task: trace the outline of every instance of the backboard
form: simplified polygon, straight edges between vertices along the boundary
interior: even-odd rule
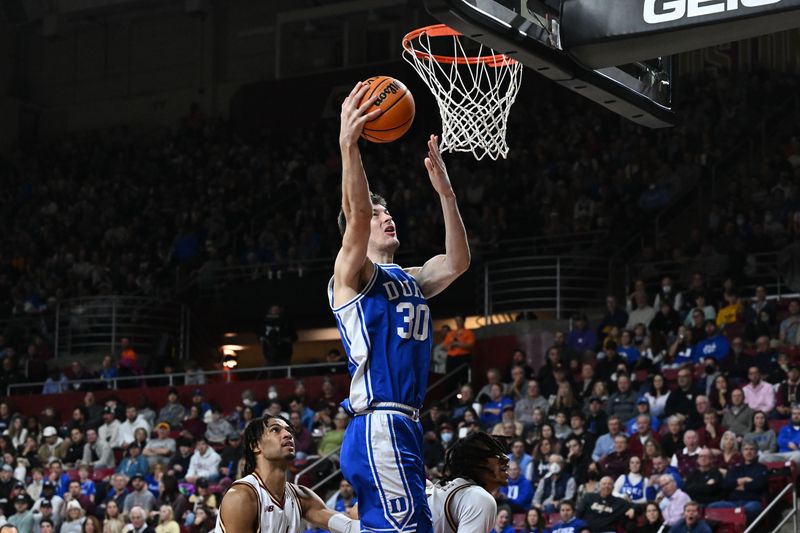
[[[671,56],[678,53],[800,26],[800,0],[425,0],[426,9],[437,19],[467,36],[519,61],[532,70],[636,123],[653,128],[675,125],[676,117],[672,107],[673,81]]]

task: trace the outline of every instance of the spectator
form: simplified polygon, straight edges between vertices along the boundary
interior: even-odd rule
[[[159,507],[159,521],[158,525],[155,529],[156,533],[180,533],[180,529],[178,524],[174,519],[172,506],[164,504]]]
[[[625,329],[631,330],[638,324],[644,324],[647,328],[655,316],[656,312],[654,308],[650,306],[648,296],[642,293],[638,293],[635,295],[636,305],[636,309],[630,312],[627,324],[626,324]]]
[[[668,416],[679,414],[691,413],[695,405],[695,398],[698,393],[693,383],[693,378],[691,368],[687,366],[680,369],[677,375],[677,381],[678,387],[670,393],[665,405],[664,414]]]
[[[614,481],[610,476],[605,476],[600,480],[598,493],[584,495],[578,504],[576,512],[577,517],[583,520],[591,531],[613,531],[622,522],[624,516],[632,520],[634,516],[634,509],[631,504],[620,498],[612,496]]]
[[[669,533],[712,533],[711,529],[705,521],[700,518],[700,513],[699,504],[691,501],[685,504],[682,519],[677,522],[670,528]]]
[[[109,448],[115,448],[120,446],[120,438],[119,433],[121,424],[115,417],[114,407],[105,406],[103,410],[103,423],[98,429],[98,439],[106,444]]]
[[[754,410],[744,403],[745,399],[744,392],[738,388],[731,391],[731,404],[725,410],[723,416],[722,425],[726,427],[740,437],[749,431],[752,424]]]
[[[508,455],[508,459],[515,462],[518,466],[521,472],[527,472],[528,466],[532,462],[532,457],[525,452],[525,443],[523,439],[519,438],[516,438],[511,441],[510,450],[512,451]]]
[[[693,355],[698,359],[702,358],[713,357],[719,363],[729,354],[730,348],[730,344],[726,337],[718,330],[715,323],[710,321],[705,323],[705,338],[699,341],[693,349]]]
[[[672,526],[680,520],[682,516],[684,505],[690,501],[689,496],[677,486],[677,482],[672,476],[667,474],[660,477],[659,481],[660,491],[658,499],[664,522],[668,526]]]
[[[475,398],[474,391],[471,385],[467,384],[461,386],[459,395],[457,393],[457,402],[452,411],[452,418],[454,422],[460,421],[464,417],[464,412],[468,409],[472,409],[475,402]],[[545,404],[547,401],[545,398]]]
[[[615,445],[615,438],[620,435],[624,436],[621,432],[622,426],[619,417],[615,416],[612,416],[608,418],[607,426],[608,432],[601,435],[596,441],[592,455],[593,461],[598,461],[603,457],[614,451]]]
[[[594,350],[597,341],[597,337],[593,329],[589,328],[588,319],[584,313],[578,313],[573,316],[573,328],[567,336],[566,341],[566,345],[571,349],[577,353],[583,353],[588,350]]]
[[[119,447],[126,448],[132,444],[135,440],[135,436],[136,430],[141,428],[148,434],[150,433],[151,429],[143,417],[139,415],[137,407],[133,406],[128,406],[125,412],[126,420],[122,423],[120,425],[118,433],[119,439]]]
[[[178,481],[175,475],[167,473],[163,476],[162,480],[163,488],[156,503],[156,507],[160,508],[165,505],[170,506],[173,512],[173,516],[182,517],[189,506],[187,498],[181,492],[178,485]]]
[[[564,460],[559,454],[552,454],[549,459],[549,469],[547,475],[539,481],[533,499],[533,506],[542,510],[546,513],[553,513],[560,508],[561,501],[571,501],[574,497],[576,489],[576,485],[575,481],[564,468]],[[528,480],[521,478],[525,482],[529,484]]]
[[[129,511],[130,524],[126,525],[122,533],[156,533],[156,530],[147,524],[146,520],[150,510],[139,506],[133,506]]]
[[[149,473],[149,467],[147,459],[141,455],[142,448],[137,444],[134,443],[127,448],[127,456],[122,459],[116,469],[116,473],[125,475],[129,479],[136,475],[144,476]]]
[[[788,345],[797,346],[800,341],[798,334],[800,331],[800,302],[797,300],[791,300],[788,306],[789,316],[780,323],[779,330],[779,338],[781,342]]]
[[[167,472],[174,472],[178,479],[183,479],[188,471],[194,451],[194,441],[191,439],[181,438],[176,442],[177,448],[177,452],[170,460],[167,466]]]
[[[210,481],[217,481],[219,477],[218,469],[221,458],[214,449],[210,447],[206,439],[202,438],[197,440],[195,451],[191,459],[189,468],[186,474],[186,481],[193,484],[200,476]]]
[[[38,451],[38,458],[41,463],[48,463],[51,457],[57,457],[57,453],[56,451],[64,442],[58,435],[56,428],[52,426],[46,426],[42,432],[42,438],[43,442]]]
[[[118,505],[116,501],[110,501],[105,510],[103,525],[103,533],[121,533],[125,525],[120,510],[121,506]]]
[[[607,412],[611,416],[617,416],[623,424],[636,415],[637,410],[636,405],[636,396],[631,389],[630,380],[628,376],[623,374],[618,377],[617,384],[618,392],[609,396]]]
[[[516,402],[525,396],[527,392],[527,382],[525,376],[525,369],[521,366],[514,366],[511,370],[511,379],[506,390],[506,394],[512,398],[512,400]]]
[[[102,388],[109,389],[115,388],[115,379],[118,375],[118,369],[110,355],[105,355],[102,360],[100,368],[98,373],[98,377],[103,384]]]
[[[575,517],[575,512],[574,505],[571,500],[565,500],[560,502],[558,507],[559,511],[559,520],[549,529],[550,533],[578,533],[588,526],[583,520]]]
[[[55,525],[54,521],[49,518],[41,518],[38,525],[38,530],[34,530],[35,533],[56,533]]]
[[[498,499],[502,504],[506,504],[511,508],[512,512],[526,512],[534,495],[532,486],[530,481],[521,475],[519,465],[513,462],[509,462],[508,469],[508,485],[500,488]]]
[[[34,519],[33,514],[29,509],[29,503],[27,495],[23,494],[19,494],[13,498],[13,504],[15,513],[8,518],[8,523],[16,527],[20,533],[31,533],[34,525]]]
[[[489,393],[489,399],[483,405],[483,410],[481,416],[481,421],[485,426],[490,428],[501,421],[503,409],[506,405],[513,407],[513,401],[506,396],[503,396],[503,390],[500,384],[495,383],[490,386]]]
[[[65,493],[64,498],[65,503],[69,504],[73,501],[77,501],[84,512],[91,514],[95,507],[92,496],[83,494],[80,480],[73,480],[69,482],[69,487],[67,493]]]
[[[337,512],[344,513],[350,513],[357,503],[357,498],[353,488],[346,480],[342,479],[340,482],[339,489],[326,503],[327,506]]]
[[[591,398],[595,384],[598,381],[592,363],[583,363],[581,367],[581,375],[579,380],[576,384],[577,399],[581,402],[586,402]]]
[[[636,417],[635,432],[628,438],[628,449],[632,455],[641,457],[643,452],[645,443],[649,440],[659,442],[660,438],[657,433],[654,433],[651,426],[651,418],[649,414],[641,414]]]
[[[115,509],[117,515],[124,507],[125,499],[128,494],[128,479],[122,474],[114,474],[111,479],[104,498],[97,508],[99,514],[114,515],[114,511],[112,509],[112,505]]]
[[[515,533],[514,527],[510,525],[510,517],[509,513],[506,509],[500,508],[497,513],[494,526],[489,533]]]
[[[149,467],[159,464],[165,465],[168,464],[171,458],[176,452],[176,441],[170,437],[170,427],[169,423],[165,421],[161,421],[156,426],[157,438],[149,440],[142,451],[142,455],[147,459]]]
[[[173,387],[168,391],[166,404],[159,411],[156,423],[166,422],[169,427],[179,428],[186,415],[185,407],[179,403],[177,390]]]
[[[575,479],[576,486],[582,485],[586,480],[589,466],[591,462],[591,458],[581,441],[577,436],[572,435],[567,440],[565,444],[568,452],[565,468],[569,475]]]
[[[725,494],[723,483],[723,475],[718,468],[714,467],[714,460],[713,453],[708,448],[704,448],[699,451],[697,458],[697,468],[690,472],[686,479],[684,487],[686,493],[694,500],[701,504],[706,505],[724,498]]]
[[[205,401],[204,396],[202,389],[198,388],[193,391],[191,401],[190,407],[197,407],[199,414],[201,419],[205,418],[207,412],[211,410],[211,405]]]
[[[683,488],[683,478],[677,469],[669,464],[669,459],[662,455],[658,454],[653,456],[651,472],[648,482],[648,487],[646,491],[648,500],[655,500],[659,491],[661,490],[661,478],[665,475],[671,476],[676,482],[678,488]]]
[[[736,435],[730,431],[726,431],[722,436],[719,448],[721,452],[717,456],[717,466],[724,476],[728,470],[740,464],[744,460],[738,450],[738,441]]]
[[[334,418],[335,427],[324,434],[322,439],[319,444],[318,449],[318,453],[321,455],[326,455],[337,450],[341,447],[343,441],[344,433],[349,421],[348,415],[343,412],[338,412]]]
[[[182,428],[180,434],[184,438],[195,439],[205,435],[207,427],[205,422],[203,421],[200,409],[198,406],[193,404],[189,408],[187,417],[183,422]]]
[[[781,428],[777,437],[777,443],[778,449],[777,453],[768,454],[762,455],[762,461],[766,462],[773,461],[793,461],[800,464],[800,404],[794,404],[791,409],[791,418],[789,423]]]
[[[627,473],[620,475],[616,480],[614,486],[613,495],[623,499],[635,505],[645,504],[647,500],[646,492],[648,481],[642,474],[642,461],[640,457],[634,455],[629,458]]]
[[[608,424],[608,417],[603,409],[603,398],[594,394],[588,401],[588,407],[586,415],[586,427],[588,431],[595,435],[599,435],[606,431]],[[603,382],[598,382],[597,385],[603,385]],[[595,446],[597,441],[595,439]]]
[[[752,442],[745,442],[742,447],[742,454],[745,462],[729,470],[724,479],[724,487],[728,494],[727,499],[709,504],[707,508],[727,508],[744,507],[748,522],[751,523],[763,509],[761,499],[768,486],[768,469],[757,461],[757,447]]]
[[[447,354],[446,373],[449,374],[462,365],[471,363],[471,356],[475,341],[475,336],[473,331],[465,327],[465,317],[462,315],[455,316],[456,328],[447,333],[443,341],[444,346],[447,348]],[[460,374],[455,377],[457,383],[462,384],[467,382],[467,375],[468,369],[464,368]]]
[[[628,467],[631,455],[627,448],[627,437],[623,434],[618,434],[614,439],[614,450],[610,453],[598,461],[598,465],[602,474],[609,476],[615,479],[624,474]]]
[[[644,393],[644,398],[649,402],[650,412],[651,416],[659,418],[664,416],[667,401],[670,395],[670,391],[662,374],[658,373],[651,376],[648,391]]]
[[[800,392],[800,365],[791,362],[788,366],[787,379],[780,383],[777,390],[776,397],[776,405],[775,410],[782,419],[790,417],[792,405],[800,402],[800,395],[797,394]]]
[[[260,338],[262,346],[263,353],[267,366],[282,366],[290,364],[293,350],[293,344],[297,339],[297,334],[294,326],[289,318],[284,315],[284,310],[280,305],[272,304],[268,309],[265,319],[264,324],[263,332]]]
[[[760,410],[768,413],[772,411],[775,405],[775,394],[772,385],[762,380],[760,371],[757,366],[751,366],[748,370],[748,376],[749,382],[743,389],[746,404],[755,411]]]
[[[597,331],[597,338],[605,338],[609,333],[612,327],[616,327],[622,329],[626,326],[628,319],[628,313],[619,307],[615,296],[611,295],[606,297],[606,312],[598,326]]]
[[[658,533],[661,531],[663,524],[663,518],[660,510],[657,504],[650,500],[645,506],[644,517],[644,524],[636,526],[635,531],[639,533]]]
[[[773,430],[768,426],[766,414],[762,411],[755,411],[752,420],[752,429],[744,435],[743,442],[753,442],[757,447],[759,456],[777,451],[777,438]]]
[[[56,494],[63,497],[67,491],[69,482],[69,475],[64,471],[62,462],[57,459],[49,461],[49,467],[48,480],[52,482],[55,488]]]
[[[694,430],[689,430],[684,433],[683,439],[684,447],[680,450],[676,451],[671,460],[670,465],[678,469],[682,477],[686,477],[690,471],[697,467],[696,459],[700,450],[698,434]]]
[[[85,510],[83,509],[78,501],[74,500],[65,504],[65,512],[64,521],[59,529],[59,533],[82,533],[83,524],[85,520]]]
[[[55,394],[59,394],[65,392],[69,389],[69,382],[66,376],[58,369],[53,369],[50,373],[42,388],[42,395]]]
[[[47,515],[48,512],[52,513],[51,516],[57,526],[60,525],[63,505],[65,500],[56,494],[55,486],[49,479],[43,483],[42,496],[36,501],[32,507],[34,517]]]
[[[512,361],[506,378],[509,382],[511,379],[511,371],[516,367],[522,367],[526,381],[534,378],[535,373],[531,367],[529,366],[526,352],[520,348],[516,348],[512,354]]]
[[[703,425],[697,430],[699,445],[716,450],[720,449],[720,442],[724,429],[719,422],[717,413],[713,410],[710,409],[703,414]]]
[[[216,445],[223,444],[228,435],[233,432],[233,428],[229,422],[222,416],[222,410],[218,405],[214,405],[211,410],[211,420],[208,424],[206,429],[205,436],[209,443]]]
[[[681,323],[679,314],[671,306],[669,302],[665,301],[654,306],[658,311],[649,325],[649,330],[651,334],[656,333],[660,333],[666,339],[672,339],[676,334]]]
[[[155,497],[148,489],[143,476],[139,474],[135,474],[130,480],[130,491],[125,498],[125,502],[123,508],[123,513],[129,516],[133,520],[134,509],[138,507],[144,511],[146,517],[154,507],[155,501]]]

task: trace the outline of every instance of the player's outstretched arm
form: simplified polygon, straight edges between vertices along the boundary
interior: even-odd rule
[[[253,489],[249,485],[243,484],[233,484],[225,495],[220,506],[219,517],[223,531],[231,533],[255,533],[259,520],[258,498]]]
[[[373,215],[369,187],[361,159],[358,142],[365,123],[380,114],[380,109],[366,113],[373,102],[369,101],[359,106],[359,102],[370,87],[359,81],[342,104],[340,135],[339,139],[342,161],[342,210],[345,217],[346,225],[341,248],[336,259],[334,269],[334,288],[343,299],[347,299],[360,289],[360,278],[367,263],[367,249],[370,232],[370,222]]]
[[[458,207],[456,199],[439,147],[437,136],[431,135],[428,141],[428,155],[424,161],[427,170],[432,184],[439,196],[442,207],[445,226],[445,254],[435,256],[429,260],[421,267],[408,269],[409,273],[415,276],[425,296],[429,298],[439,293],[452,283],[455,279],[468,269],[471,258],[466,232]]]
[[[302,506],[304,510],[303,518],[316,527],[329,530],[333,533],[357,533],[360,529],[360,522],[352,519],[341,513],[336,512],[326,507],[324,503],[317,494],[305,487],[297,486],[297,490],[302,502]]]

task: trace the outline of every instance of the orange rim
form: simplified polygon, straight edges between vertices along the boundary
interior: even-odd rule
[[[451,64],[473,64],[484,63],[490,67],[500,67],[514,64],[516,61],[503,54],[494,54],[483,56],[460,57],[432,54],[414,49],[412,42],[425,34],[431,37],[447,37],[451,36],[455,37],[462,36],[463,34],[443,24],[438,24],[419,28],[406,34],[402,41],[403,48],[408,52],[423,60],[432,60],[440,63]]]

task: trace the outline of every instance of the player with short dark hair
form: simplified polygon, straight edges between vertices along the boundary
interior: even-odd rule
[[[214,533],[251,533],[273,531],[292,533],[305,531],[305,520],[317,527],[328,529],[334,533],[354,533],[353,521],[344,515],[328,509],[317,495],[305,487],[286,482],[287,471],[295,459],[294,433],[289,422],[279,416],[268,415],[250,422],[244,432],[245,477],[234,482],[223,498]]]
[[[360,104],[369,89],[369,85],[358,83],[342,104],[340,139],[342,162],[342,244],[334,265],[334,274],[328,286],[329,299],[348,357],[351,384],[349,397],[342,403],[345,410],[355,417],[346,430],[340,457],[343,475],[354,488],[358,497],[363,529],[378,531],[431,531],[430,513],[425,494],[425,478],[419,410],[424,400],[432,345],[432,323],[427,300],[442,291],[469,267],[470,256],[466,233],[436,137],[432,135],[427,144],[428,154],[424,161],[429,177],[441,203],[445,228],[445,253],[434,257],[420,267],[403,268],[392,262],[399,243],[396,226],[384,200],[371,192],[362,163],[358,142],[365,123],[379,115],[381,110],[370,111],[374,102],[368,98]]]

